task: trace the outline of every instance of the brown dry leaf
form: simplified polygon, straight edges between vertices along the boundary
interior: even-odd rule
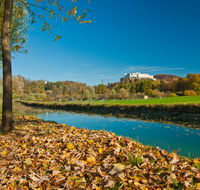
[[[172,157],[174,158],[168,163],[173,164],[175,164],[179,162],[179,160],[177,156]]]
[[[52,174],[53,176],[59,174],[61,172],[58,170],[53,170]]]
[[[79,162],[76,158],[75,162],[75,166],[76,165],[82,168],[83,170],[85,168],[84,163]]]
[[[24,162],[25,164],[30,165],[32,164],[32,162],[30,158],[27,158]]]
[[[110,187],[111,188],[115,186],[115,181],[111,180],[109,180],[107,184],[106,183],[105,187]]]
[[[113,164],[114,167],[113,168],[109,173],[109,174],[113,175],[120,171],[124,170],[126,167],[126,166],[119,163],[117,164]]]
[[[195,179],[196,178],[200,179],[200,173],[196,173],[195,175]]]
[[[113,138],[109,144],[109,146],[115,145],[115,142]]]
[[[199,173],[200,172],[199,169],[195,168],[196,167],[191,167],[191,171],[197,173]]]

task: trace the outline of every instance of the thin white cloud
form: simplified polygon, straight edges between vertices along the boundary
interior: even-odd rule
[[[138,72],[142,71],[144,72],[148,71],[149,72],[157,71],[172,70],[176,70],[187,69],[183,67],[177,68],[172,67],[168,66],[163,67],[159,66],[139,66],[135,65],[137,66],[132,66],[128,67],[123,71],[128,72],[126,71]]]
[[[70,71],[66,73],[64,74],[66,75],[70,75],[75,71]]]

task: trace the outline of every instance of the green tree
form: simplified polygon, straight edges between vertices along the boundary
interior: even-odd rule
[[[99,84],[97,88],[97,89],[96,93],[99,94],[103,94],[106,89],[106,88],[104,84]]]
[[[134,81],[133,81],[131,85],[130,91],[131,93],[132,94],[136,92],[136,85]]]
[[[0,6],[3,7],[3,11],[4,13],[3,17],[2,34],[1,38],[2,46],[3,68],[3,102],[2,123],[2,127],[3,131],[7,132],[13,129],[12,108],[12,83],[11,60],[11,30],[12,26],[13,4],[14,4],[13,0],[8,0],[4,1],[6,6]],[[29,13],[31,14],[33,19],[32,22],[33,24],[37,19],[43,22],[42,32],[48,30],[52,33],[51,29],[51,25],[43,20],[43,14],[49,14],[49,20],[53,15],[57,17],[61,17],[63,22],[67,22],[71,20],[76,21],[80,23],[84,23],[88,24],[92,21],[83,21],[85,15],[88,10],[84,11],[83,15],[77,16],[77,8],[75,5],[72,9],[67,9],[59,4],[58,0],[53,1],[47,0],[48,6],[45,7],[42,0],[36,0],[35,4],[28,3],[24,0],[17,0],[17,4],[19,7],[23,7],[27,8]],[[57,6],[60,12],[59,14],[54,11],[54,9],[51,9],[52,6]],[[23,19],[23,13],[21,8],[17,9],[17,14],[22,15]],[[41,15],[38,10],[34,12],[35,9],[39,9],[45,11]],[[58,34],[54,41],[56,41],[62,37]],[[61,15],[61,11],[65,12],[66,17]],[[19,50],[20,46],[14,46],[16,50]],[[77,0],[71,0],[71,2],[77,2]]]
[[[138,92],[142,92],[140,93],[145,92],[143,93],[148,94],[149,90],[151,90],[153,86],[153,81],[151,80],[145,80],[137,82],[136,87],[136,91]]]
[[[25,7],[17,3],[17,0],[14,0],[13,5],[13,10],[12,17],[10,38],[11,48],[11,52],[16,54],[21,53],[27,53],[28,51],[27,47],[28,47],[27,43],[27,39],[28,37],[26,34],[29,29],[30,31],[30,18],[28,12]],[[2,33],[3,19],[4,14],[5,0],[3,0],[1,3],[0,12],[0,40],[2,37]],[[0,62],[2,65],[2,46],[1,39],[0,42]],[[20,11],[20,15],[19,13]]]
[[[39,82],[38,80],[39,84],[40,93],[44,93],[45,90],[43,81],[40,80]]]
[[[83,92],[83,96],[85,100],[90,100],[92,96],[89,92],[88,90],[84,90]]]
[[[187,84],[189,89],[192,90],[196,90],[193,88],[197,86],[193,83],[195,83],[200,84],[200,78],[198,74],[191,74],[189,77]]]

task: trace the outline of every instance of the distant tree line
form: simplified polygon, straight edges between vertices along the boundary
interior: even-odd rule
[[[34,80],[26,79],[19,75],[12,78],[13,85],[12,90],[14,99],[28,100],[30,101],[34,100],[43,101],[62,101],[64,102],[70,99],[77,100],[87,100],[94,99],[92,100],[107,99],[123,99],[142,98],[146,95],[150,97],[182,96],[196,95],[200,95],[200,74],[189,74],[185,77],[172,78],[167,80],[163,79],[155,81],[151,79],[136,79],[132,80],[126,79],[121,82],[111,83],[106,84],[108,85],[101,84],[94,86],[88,86],[84,83],[77,82],[71,81],[64,81],[50,82],[43,80]],[[2,98],[2,82],[1,80],[0,89],[0,95]]]

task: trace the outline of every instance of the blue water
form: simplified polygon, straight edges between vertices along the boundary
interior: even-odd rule
[[[191,158],[200,157],[200,129],[194,129],[177,125],[157,123],[155,122],[148,122],[139,120],[131,119],[119,118],[111,117],[107,117],[96,115],[91,116],[86,114],[81,114],[73,113],[62,111],[38,109],[31,109],[31,111],[29,110],[28,114],[33,114],[40,118],[44,120],[55,121],[59,123],[64,123],[68,125],[74,126],[78,128],[84,128],[98,130],[102,130],[111,131],[118,135],[121,135],[125,137],[129,137],[136,140],[145,145],[150,145],[154,147],[159,146],[159,147],[168,151],[176,150],[180,150],[177,154],[184,156],[190,156]],[[20,112],[23,113],[23,109],[22,108]]]

